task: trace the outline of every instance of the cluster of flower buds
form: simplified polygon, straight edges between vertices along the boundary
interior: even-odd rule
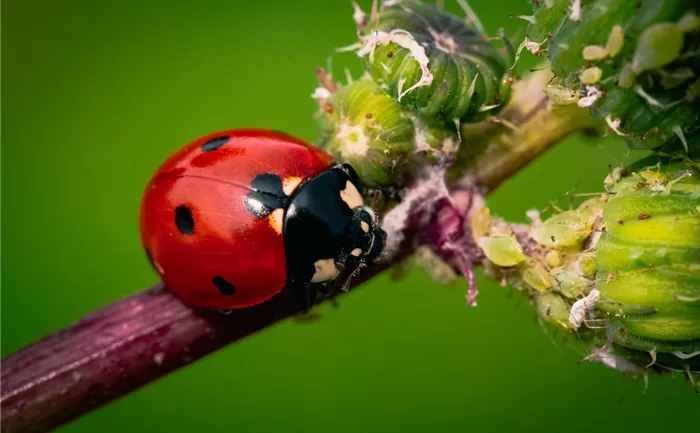
[[[362,78],[344,85],[333,82],[321,73],[320,86],[313,95],[319,100],[322,131],[321,145],[338,158],[353,164],[363,181],[370,186],[380,188],[402,184],[406,167],[426,161],[432,162],[451,157],[460,146],[459,128],[462,123],[479,121],[500,111],[508,100],[512,81],[508,78],[513,56],[503,55],[476,25],[417,0],[385,2],[380,8],[375,1],[369,17],[356,5],[355,20],[357,24],[359,41],[348,48],[363,59],[366,71]]]

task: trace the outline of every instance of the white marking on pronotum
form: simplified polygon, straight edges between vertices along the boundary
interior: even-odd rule
[[[359,257],[361,255],[362,251],[360,248],[356,248],[351,251],[351,255],[356,256],[354,257]]]
[[[335,264],[334,259],[329,258],[327,259],[319,259],[314,263],[315,271],[311,279],[311,283],[315,283],[333,280],[338,276],[339,272],[338,268]]]
[[[572,4],[571,4],[569,9],[570,13],[569,15],[569,19],[573,21],[577,21],[580,20],[581,16],[581,0],[573,0]]]
[[[302,177],[288,177],[283,180],[282,185],[283,191],[287,196],[291,196],[292,194],[300,184],[302,181]]]
[[[571,308],[569,317],[569,321],[577,330],[581,324],[585,319],[585,316],[587,312],[594,308],[600,297],[600,292],[596,289],[592,289],[590,293],[585,297],[575,302]]]
[[[603,96],[603,94],[597,87],[593,86],[586,86],[586,96],[580,99],[577,104],[580,107],[584,108],[592,106],[595,102]]]
[[[368,223],[364,221],[361,221],[360,224],[361,228],[365,233],[369,232],[369,228],[370,228]]]
[[[281,234],[282,232],[283,225],[284,209],[278,208],[269,214],[268,218],[270,226],[274,229],[276,233]]]
[[[352,209],[356,209],[363,206],[364,202],[361,195],[354,184],[347,180],[345,189],[340,192],[341,199]]]
[[[357,55],[362,57],[368,54],[370,63],[374,63],[374,52],[378,45],[386,45],[392,42],[409,51],[409,55],[418,63],[422,73],[421,78],[413,85],[407,89],[403,90],[405,79],[400,79],[398,86],[398,100],[400,101],[405,95],[419,87],[429,86],[433,80],[433,76],[428,67],[429,59],[426,54],[425,48],[418,43],[408,31],[401,29],[395,29],[388,32],[380,31],[376,31],[367,36],[362,38],[358,49],[356,45],[344,49],[357,49]]]

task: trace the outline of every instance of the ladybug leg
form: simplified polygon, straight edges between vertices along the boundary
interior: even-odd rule
[[[338,288],[338,284],[335,282],[323,284],[319,291],[321,295],[323,300],[327,300],[330,301],[333,308],[337,308],[339,304],[338,305],[337,295],[341,292]]]
[[[322,288],[322,284],[316,283],[307,283],[300,287],[294,289],[294,294],[298,301],[301,309],[302,314],[307,314],[316,303],[321,292]]]

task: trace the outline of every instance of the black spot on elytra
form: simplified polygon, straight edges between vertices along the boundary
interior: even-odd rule
[[[181,205],[176,208],[175,215],[175,223],[179,231],[184,235],[194,235],[194,222],[191,211],[189,208],[183,205]]]
[[[286,195],[283,190],[282,180],[275,174],[266,173],[257,176],[251,183],[252,191],[246,196],[245,203],[246,209],[254,215],[260,218],[265,217],[276,209],[283,208],[287,206],[289,199]]]
[[[205,143],[201,147],[202,152],[206,152],[215,150],[219,148],[225,144],[229,141],[229,136],[220,136],[222,137],[217,137],[210,140]]]
[[[212,281],[213,283],[219,290],[223,295],[234,295],[236,292],[235,286],[222,277],[220,276],[215,276]]]

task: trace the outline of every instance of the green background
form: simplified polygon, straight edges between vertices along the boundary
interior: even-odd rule
[[[315,141],[314,67],[324,66],[335,48],[355,42],[350,2],[337,0],[155,1],[4,0],[2,14],[2,350],[4,356],[43,335],[70,324],[89,311],[156,282],[143,255],[138,236],[138,208],[143,187],[159,163],[175,149],[200,135],[232,127],[269,127]],[[669,431],[697,424],[698,399],[680,376],[652,377],[648,394],[642,395],[643,385],[599,364],[576,364],[585,355],[541,330],[523,296],[479,277],[479,308],[464,305],[465,284],[449,287],[434,283],[419,269],[398,284],[383,275],[341,299],[339,308],[322,307],[322,320],[306,325],[289,320],[218,352],[63,428],[65,432],[189,431],[353,431]],[[542,208],[572,189],[582,192],[601,191],[601,177],[623,156],[622,145],[612,138],[595,144],[574,137],[534,163],[488,198],[495,212],[518,221],[529,208]],[[524,22],[508,16],[529,13],[528,1],[471,1],[491,34],[501,25],[512,34]],[[344,64],[358,70],[354,54],[335,54],[334,75],[342,78]]]

